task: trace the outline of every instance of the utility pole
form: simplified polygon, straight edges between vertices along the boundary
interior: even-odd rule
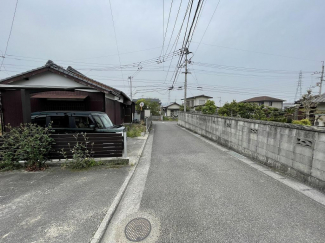
[[[168,90],[168,106],[170,103],[170,91],[172,90]]]
[[[132,102],[132,78],[134,77],[130,76],[127,78],[130,79],[130,96]]]
[[[188,48],[185,47],[183,51],[184,51],[185,57],[185,72],[182,73],[185,73],[185,77],[184,92],[184,112],[186,112],[187,100],[186,102],[187,92],[187,74],[191,72],[188,72],[187,63],[188,65],[188,60],[187,55],[191,53],[191,52],[188,51]]]
[[[299,90],[300,90],[300,94],[299,98],[301,98],[302,94],[302,71],[300,71],[299,76],[297,87],[295,97],[294,103],[297,99]]]
[[[322,61],[322,70],[321,74],[320,83],[319,95],[323,94],[322,93],[322,86],[324,74],[324,61]]]

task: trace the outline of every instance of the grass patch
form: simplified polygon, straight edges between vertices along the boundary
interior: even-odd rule
[[[139,124],[129,124],[131,125],[126,125],[127,133],[127,137],[137,137],[141,136],[142,131],[143,132],[146,132],[146,129],[145,125]]]

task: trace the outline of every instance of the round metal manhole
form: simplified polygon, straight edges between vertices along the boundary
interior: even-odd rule
[[[145,239],[150,234],[151,230],[151,225],[150,221],[144,218],[135,218],[128,223],[125,228],[125,235],[128,240],[135,242],[139,242]]]

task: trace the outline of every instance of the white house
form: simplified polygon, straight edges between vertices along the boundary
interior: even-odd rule
[[[170,117],[173,116],[178,116],[178,112],[180,111],[180,105],[177,103],[175,102],[169,105],[164,107],[165,115],[166,116]]]
[[[266,96],[259,96],[261,97],[257,97],[251,98],[243,101],[241,102],[248,103],[255,103],[259,105],[262,105],[275,108],[282,109],[283,109],[283,101],[286,101],[284,100],[275,98]]]
[[[194,109],[195,107],[204,105],[207,101],[208,100],[214,98],[209,96],[203,95],[197,95],[199,96],[187,97],[186,101],[187,105],[190,109]]]

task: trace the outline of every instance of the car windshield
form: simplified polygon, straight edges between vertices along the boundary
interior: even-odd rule
[[[104,125],[104,127],[108,128],[113,126],[112,122],[111,121],[107,115],[100,115],[100,117]]]

